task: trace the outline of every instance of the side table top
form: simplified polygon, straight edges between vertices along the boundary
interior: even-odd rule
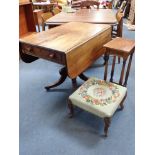
[[[117,51],[117,53],[122,55],[127,56],[133,52],[135,47],[135,43],[134,40],[132,40],[124,38],[123,38],[118,37],[114,39],[104,45],[104,47],[106,47],[108,49],[112,50]]]

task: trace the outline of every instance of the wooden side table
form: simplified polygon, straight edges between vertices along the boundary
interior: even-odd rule
[[[112,54],[119,56],[123,58],[123,62],[122,66],[121,75],[119,82],[120,85],[126,86],[127,84],[127,82],[130,70],[132,59],[133,54],[135,49],[135,42],[132,40],[131,40],[124,38],[118,38],[120,37],[116,38],[105,44],[104,46],[106,49],[105,57],[106,59],[105,67],[106,71],[108,67],[108,58],[110,54]],[[116,56],[115,56],[113,60],[111,75],[111,77],[110,81],[113,82],[113,77],[115,65]],[[125,73],[126,63],[126,62],[128,58],[129,56],[129,62],[127,67],[126,74]],[[107,76],[107,71],[105,75],[104,76],[105,81]],[[125,79],[124,78],[124,74],[125,74]],[[124,82],[122,81],[124,80]]]
[[[42,25],[42,20],[41,15],[43,12],[43,10],[41,9],[36,9],[33,11],[34,15],[35,25],[37,25],[38,29],[39,33],[40,31],[40,25]]]

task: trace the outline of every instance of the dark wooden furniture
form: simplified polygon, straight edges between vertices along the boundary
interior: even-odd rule
[[[135,22],[135,0],[131,0],[131,4],[130,8],[129,17],[128,18],[132,25],[133,24],[134,26]]]
[[[32,3],[30,2],[23,2],[23,1],[19,3],[19,37],[26,34],[30,32],[36,32],[36,29],[34,19],[32,7]]]
[[[105,50],[102,45],[106,43],[110,40],[111,40],[111,26],[107,25],[98,24],[94,24],[75,22],[71,22],[39,33],[30,35],[22,38],[20,38],[20,49],[23,53],[48,60],[57,63],[64,65],[64,66],[60,71],[61,78],[54,84],[50,86],[45,87],[47,90],[56,86],[60,85],[66,78],[68,76],[75,81],[75,78],[78,76],[84,80],[87,80],[87,76],[86,78],[82,73],[83,72],[98,58],[102,55],[104,54]]]
[[[79,9],[74,13],[70,13],[62,12],[49,19],[46,21],[46,25],[60,25],[69,22],[81,22],[97,24],[111,24],[109,25],[117,24],[117,20],[115,15],[113,11],[110,9]]]
[[[112,29],[112,38],[121,37],[122,37],[123,31],[123,17],[124,15],[122,10],[118,9],[117,13],[116,14],[116,18],[118,23],[116,24],[118,25],[113,26]],[[120,59],[118,56],[118,63],[120,63]]]
[[[85,0],[87,1],[81,1],[81,5],[80,6],[81,8],[85,8],[90,9],[90,8],[95,6],[98,10],[99,8],[100,3],[97,1]]]
[[[118,23],[116,24],[118,25],[113,26],[112,35],[113,39],[115,37],[122,37],[123,29],[123,19],[124,13],[123,15],[122,10],[118,10],[116,14],[116,18]]]
[[[104,134],[107,138],[108,131],[109,125],[110,127],[111,118],[120,105],[121,111],[124,107],[123,103],[127,95],[127,88],[126,88],[132,60],[133,52],[134,54],[135,45],[134,41],[123,38],[115,38],[103,46],[106,48],[105,57],[106,55],[106,61],[104,73],[104,80],[99,79],[91,78],[87,81],[70,96],[69,99],[68,106],[70,111],[70,115],[72,118],[73,114],[73,105],[77,106],[100,117],[105,120],[104,121]],[[119,82],[115,82],[114,78],[115,64],[116,56],[123,58],[122,70],[121,70]],[[114,56],[113,57],[113,64],[112,64],[110,80],[109,81],[107,80],[108,70],[108,60],[110,55]],[[129,58],[128,65],[125,74],[125,69],[126,63],[128,58]]]
[[[123,58],[123,64],[122,68],[121,75],[119,82],[119,85],[127,86],[127,82],[129,74],[132,58],[135,48],[135,42],[132,40],[127,39],[123,38],[119,38],[119,37],[112,40],[103,46],[107,49],[106,50],[107,55],[105,54],[107,58],[110,53],[110,55],[112,54],[116,56],[118,56],[122,58]],[[113,82],[113,77],[115,65],[115,58],[114,56],[113,61],[111,76],[110,81]],[[124,82],[123,82],[125,67],[127,59],[130,56],[126,74]],[[105,72],[106,72],[108,65],[108,61],[106,57],[106,63],[105,69],[106,68]],[[106,81],[107,75],[107,73],[104,74],[104,78]]]
[[[128,18],[130,10],[131,3],[130,0],[127,0],[127,2],[124,12],[124,17],[127,18]]]
[[[36,33],[36,29],[35,24],[33,13],[32,7],[32,3],[27,0],[20,0],[19,3],[19,38],[21,38],[21,37],[29,35],[33,33]],[[22,51],[18,51],[20,52],[20,58],[24,60],[25,62],[29,63],[37,59],[36,57],[30,56],[21,52]]]

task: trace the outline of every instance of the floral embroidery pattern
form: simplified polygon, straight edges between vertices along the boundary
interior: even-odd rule
[[[106,82],[106,81],[94,79],[92,79],[88,81],[81,86],[79,91],[79,95],[88,103],[92,104],[99,105],[103,106],[111,103],[116,101],[116,100],[120,95],[119,90],[117,86],[118,85],[115,85],[111,83]],[[104,98],[97,99],[89,95],[88,94],[87,92],[89,87],[94,86],[92,85],[105,86],[103,87],[108,87],[112,94],[110,97],[103,99]],[[101,97],[105,94],[103,89],[101,88],[96,88],[95,91],[95,96]]]
[[[105,90],[102,88],[96,88],[93,90],[93,94],[97,97],[103,97],[105,94]]]

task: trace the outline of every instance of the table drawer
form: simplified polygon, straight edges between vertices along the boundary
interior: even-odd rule
[[[28,44],[23,44],[22,42],[22,52],[27,54],[30,55],[31,55],[41,58],[51,61],[61,64],[65,65],[65,55],[63,55],[63,53],[55,51],[49,50],[44,48],[32,46]]]

